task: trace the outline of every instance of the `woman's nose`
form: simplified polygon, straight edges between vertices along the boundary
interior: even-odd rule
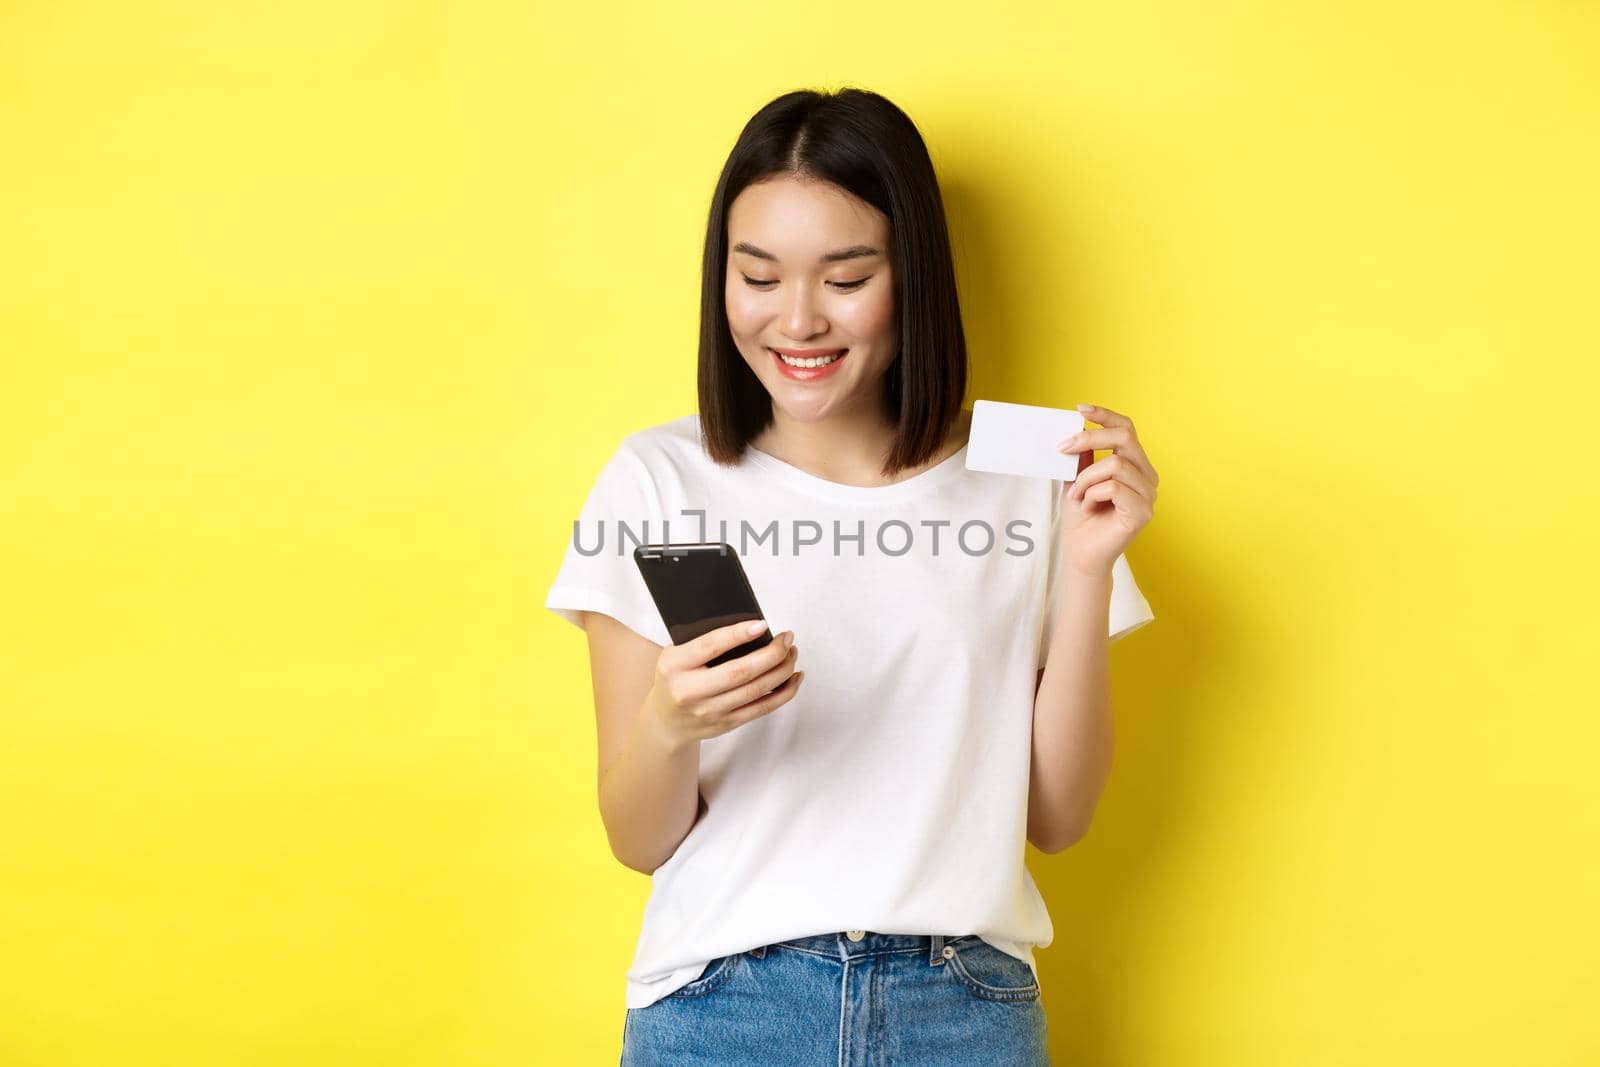
[[[827,325],[821,322],[813,297],[802,287],[793,287],[785,309],[784,322],[786,332],[793,338],[804,339],[825,331]]]

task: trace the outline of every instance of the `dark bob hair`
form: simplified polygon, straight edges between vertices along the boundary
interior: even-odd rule
[[[729,207],[746,185],[784,175],[833,183],[887,215],[899,349],[884,378],[887,415],[899,429],[883,471],[885,478],[933,459],[961,413],[967,378],[967,356],[948,230],[938,183],[926,145],[911,119],[886,97],[863,89],[845,88],[836,92],[794,91],[774,99],[749,119],[721,172],[710,207],[702,268],[702,297],[698,368],[698,403],[705,450],[717,464],[737,464],[749,442],[773,421],[771,397],[735,347],[725,311]]]

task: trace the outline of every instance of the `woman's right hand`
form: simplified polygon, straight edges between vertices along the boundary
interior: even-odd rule
[[[795,695],[805,672],[795,672],[797,653],[792,630],[783,632],[765,646],[711,668],[705,664],[726,651],[752,640],[748,620],[715,629],[681,645],[665,645],[658,659],[654,683],[646,701],[645,713],[653,717],[657,731],[674,748],[724,734],[785,704]]]

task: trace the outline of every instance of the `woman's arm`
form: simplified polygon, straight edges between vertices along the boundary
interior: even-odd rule
[[[1058,853],[1085,836],[1110,773],[1114,744],[1108,669],[1108,622],[1112,581],[1110,572],[1085,574],[1071,568],[1064,557],[1059,560],[1059,607],[1044,670],[1040,672],[1034,704],[1027,837],[1041,852]]]
[[[589,640],[599,736],[598,802],[614,855],[629,868],[651,874],[672,856],[707,808],[699,789],[699,741],[728,733],[784,706],[797,694],[805,672],[796,671],[797,653],[793,631],[784,631],[765,645],[710,668],[709,662],[747,642],[755,633],[749,619],[719,627],[681,644],[660,647],[605,614],[583,612]]]
[[[1118,556],[1152,517],[1159,479],[1129,417],[1105,407],[1078,405],[1085,418],[1101,422],[1101,429],[1080,431],[1058,444],[1058,452],[1080,455],[1077,476],[1062,493],[1055,626],[1035,694],[1029,791],[1028,838],[1044,851],[1056,853],[1084,837],[1110,773],[1114,743],[1110,701],[1108,660],[1112,569]],[[1096,448],[1109,448],[1112,454],[1097,462],[1092,459]]]
[[[657,718],[645,712],[661,648],[609,616],[594,612],[584,612],[585,628],[588,637],[598,730],[598,802],[611,849],[618,860],[629,868],[649,875],[671,856],[695,823],[703,806],[699,793],[699,742],[674,741],[657,728]]]

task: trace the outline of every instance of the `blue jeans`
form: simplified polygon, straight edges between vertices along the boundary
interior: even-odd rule
[[[1020,1067],[1048,1063],[1045,1016],[1038,985],[1028,964],[981,941],[977,936],[911,935],[855,931],[803,937],[712,960],[697,979],[646,1007],[626,1010],[621,1067],[649,1065],[785,1065],[827,1067],[974,1065]]]

